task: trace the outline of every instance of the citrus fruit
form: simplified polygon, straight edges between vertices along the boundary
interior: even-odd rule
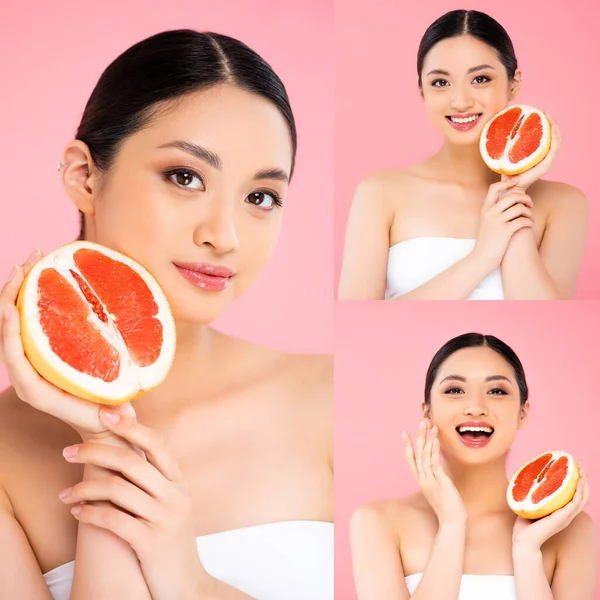
[[[564,506],[571,501],[575,493],[579,476],[578,466],[570,454],[559,451],[549,451],[535,458],[526,464],[517,471],[509,483],[507,494],[507,500],[510,507],[515,513],[528,519],[537,519],[545,516]]]
[[[119,252],[91,242],[78,241],[59,248],[40,259],[29,271],[20,289],[17,304],[20,315],[21,335],[26,356],[39,374],[56,386],[78,397],[102,404],[117,405],[139,397],[163,381],[173,361],[175,348],[175,326],[167,299],[153,276],[137,262]]]
[[[551,126],[549,120],[543,112],[533,107],[524,105],[516,105],[507,108],[498,113],[485,125],[480,138],[480,151],[484,161],[490,169],[500,174],[513,175],[519,174],[533,167],[544,159],[550,149],[551,141]]]

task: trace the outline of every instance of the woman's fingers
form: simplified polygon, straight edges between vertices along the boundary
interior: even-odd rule
[[[517,185],[519,178],[518,176],[505,179],[490,185],[484,204],[483,209],[489,208],[497,203],[499,199],[501,192],[505,191]]]
[[[148,528],[143,522],[115,507],[108,504],[100,505],[86,504],[76,506],[71,509],[71,513],[81,522],[85,522],[110,531],[130,544],[134,550],[142,547],[145,543],[145,534]]]
[[[431,430],[430,434],[426,442],[422,457],[422,464],[423,472],[427,481],[431,483],[434,479],[432,471],[432,457],[434,441],[436,438],[437,432],[437,428],[435,425]]]
[[[520,192],[518,193],[510,193],[496,204],[493,208],[491,214],[500,215],[513,206],[523,205],[533,209],[533,201],[529,195]]]
[[[28,258],[24,264],[20,266],[16,265],[12,268],[7,280],[0,291],[0,361],[4,362],[4,356],[3,345],[1,339],[1,335],[3,331],[5,319],[5,309],[6,305],[10,305],[15,306],[19,291],[26,275],[33,265],[41,256],[41,252],[36,249]]]
[[[426,420],[422,420],[420,426],[420,427],[415,446],[415,460],[418,474],[421,479],[424,475],[422,467],[422,457],[425,445],[428,428],[428,423]]]
[[[169,494],[170,484],[157,469],[137,453],[131,449],[100,443],[86,442],[66,448],[63,453],[66,460],[73,463],[84,464],[91,464],[120,473],[128,480],[155,498],[164,502],[171,500]]]
[[[411,472],[416,480],[419,481],[419,476],[415,460],[415,454],[411,438],[406,432],[403,432],[404,448],[405,454],[405,458]]]
[[[42,379],[29,362],[25,355],[20,335],[20,315],[13,304],[4,304],[4,321],[2,331],[3,360],[5,364],[11,381],[20,399],[39,398],[39,385]]]
[[[519,217],[526,217],[533,220],[533,214],[532,210],[528,207],[524,205],[519,203],[505,210],[500,216],[501,220],[504,222],[509,222]]]
[[[114,505],[123,509],[134,515],[152,523],[157,522],[160,516],[160,504],[137,486],[117,475],[112,475],[101,479],[87,480],[81,482],[69,489],[61,491],[60,498],[65,504],[74,504],[84,502],[90,502],[109,501]]]
[[[509,228],[511,235],[512,235],[521,229],[526,228],[533,228],[535,224],[533,220],[527,217],[520,217],[509,222]]]
[[[140,424],[131,413],[127,414],[110,409],[102,408],[99,414],[101,421],[111,431],[145,452],[147,460],[167,479],[174,482],[179,482],[184,479],[177,463],[165,447],[162,436],[154,430]]]

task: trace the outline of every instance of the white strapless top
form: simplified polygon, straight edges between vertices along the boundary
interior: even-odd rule
[[[476,575],[464,574],[462,577],[458,600],[517,600],[514,576],[498,575]],[[407,576],[405,580],[409,591],[412,596],[423,576],[423,573]]]
[[[475,246],[476,239],[444,237],[419,237],[406,240],[394,245],[389,249],[387,271],[385,299],[393,299],[414,290],[444,271],[469,254]],[[470,300],[503,300],[504,296],[500,268],[497,268],[484,279],[468,298]]]
[[[232,586],[258,600],[333,600],[333,523],[318,521],[286,521],[221,532],[196,538],[201,563],[211,576]],[[74,571],[74,561],[55,568],[44,576],[54,600],[69,600]]]

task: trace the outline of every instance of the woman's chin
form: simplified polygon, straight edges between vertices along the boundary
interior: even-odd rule
[[[220,292],[211,293],[206,292],[194,300],[188,300],[179,296],[173,299],[169,298],[169,302],[172,314],[177,326],[197,326],[208,325],[217,319],[225,310],[233,300],[230,294],[219,296]]]

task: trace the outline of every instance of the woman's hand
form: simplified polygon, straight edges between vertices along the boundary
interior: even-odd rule
[[[581,463],[578,463],[580,478],[578,482],[576,492],[572,500],[564,507],[539,520],[533,521],[520,517],[516,519],[513,530],[513,551],[523,549],[537,551],[550,538],[568,526],[583,509],[589,499],[589,484]]]
[[[106,476],[82,481],[59,495],[65,504],[76,504],[71,511],[78,520],[110,531],[127,542],[137,555],[145,579],[153,599],[177,598],[176,589],[196,589],[208,577],[199,560],[191,509],[191,501],[186,482],[175,460],[167,451],[160,435],[131,418],[109,409],[101,409],[100,414],[102,421],[113,434],[127,441],[133,448],[118,447],[111,444],[89,442],[65,448],[64,455],[69,462],[97,466],[112,472]],[[145,457],[135,450],[143,451]],[[109,418],[118,418],[113,423]]]
[[[545,113],[551,125],[551,146],[549,152],[543,160],[532,168],[520,174],[517,186],[518,190],[524,192],[536,181],[549,172],[553,166],[562,143],[562,137],[559,129],[553,118],[547,113]]]
[[[514,189],[520,178],[516,177],[497,182],[491,185],[482,208],[479,229],[473,254],[486,263],[490,271],[498,267],[501,263],[512,236],[518,231],[524,228],[531,228],[534,224],[532,208],[533,204],[531,198],[522,191]]]
[[[403,431],[403,436],[405,443],[405,457],[411,471],[419,484],[422,493],[436,514],[440,526],[451,523],[466,523],[467,515],[461,496],[451,480],[445,472],[441,464],[439,440],[437,436],[438,430],[436,426],[431,429],[431,435],[427,438],[427,434],[430,426],[429,421],[422,421],[414,449],[409,435]]]
[[[20,321],[16,303],[19,291],[26,275],[31,268],[42,256],[41,252],[35,251],[22,266],[16,267],[0,292],[0,360],[4,363],[10,380],[19,398],[33,407],[57,418],[68,424],[79,433],[83,440],[104,438],[112,435],[102,423],[97,415],[101,406],[76,397],[58,388],[41,377],[34,369],[25,355],[20,334]],[[126,414],[134,415],[133,407],[128,402],[116,409]]]

